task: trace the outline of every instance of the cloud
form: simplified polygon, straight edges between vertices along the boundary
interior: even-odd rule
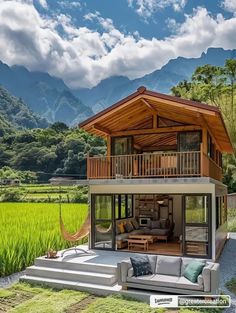
[[[61,14],[57,16],[49,17],[45,15],[40,15],[31,2],[11,1],[0,1],[0,60],[10,65],[17,64],[23,65],[32,70],[40,70],[62,78],[71,88],[88,87],[94,86],[102,80],[115,75],[123,75],[132,79],[140,77],[160,68],[170,60],[179,56],[186,57],[198,57],[210,47],[221,47],[227,49],[236,48],[235,38],[236,34],[236,17],[226,19],[220,14],[215,17],[211,16],[205,8],[198,7],[191,15],[186,15],[184,23],[175,25],[175,31],[172,35],[161,40],[156,38],[146,39],[139,34],[123,33],[115,27],[111,19],[102,17],[99,12],[88,14],[84,17],[89,22],[87,27],[76,27],[70,15]],[[93,28],[98,23],[102,26],[99,32]]]
[[[81,8],[81,4],[80,1],[74,1],[62,0],[64,1],[59,1],[58,3],[60,7],[68,9]]]
[[[137,14],[145,18],[145,19],[149,18],[158,10],[163,9],[167,7],[171,7],[175,10],[173,11],[178,11],[182,10],[185,6],[187,2],[187,0],[127,0],[130,7],[134,7]]]
[[[48,5],[46,0],[38,0],[38,1],[40,4],[44,9],[48,9]]]
[[[222,6],[225,10],[230,12],[236,14],[236,0],[225,0],[223,1],[222,2]]]

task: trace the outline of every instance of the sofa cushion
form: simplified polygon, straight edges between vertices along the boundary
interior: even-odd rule
[[[130,232],[134,230],[132,223],[129,221],[124,224],[124,225],[126,232],[130,233]]]
[[[203,290],[203,284],[201,283],[199,284],[198,282],[194,283],[190,281],[186,278],[182,276],[181,276],[175,284],[175,287],[183,289],[198,290]]]
[[[135,218],[131,220],[132,223],[135,230],[138,230],[139,229],[139,225],[136,219]]]
[[[129,234],[127,233],[122,233],[124,234],[120,234],[116,236],[116,240],[123,240],[128,238]]]
[[[168,236],[170,232],[169,229],[151,229],[149,232],[150,235],[154,235],[158,236],[159,235],[163,235]]]
[[[149,260],[151,267],[152,273],[155,273],[157,259],[157,255],[148,255]]]
[[[160,229],[161,227],[161,225],[160,220],[156,220],[158,221],[151,221],[150,225],[151,229]]]
[[[146,275],[152,274],[151,265],[149,259],[146,255],[136,255],[138,256],[130,257],[130,258],[134,272],[134,276],[136,277]]]
[[[150,286],[174,288],[176,289],[176,293],[178,293],[178,288],[180,289],[195,290],[203,290],[203,286],[202,284],[194,283],[190,282],[189,280],[184,277],[180,277],[167,275],[153,274],[155,275],[148,275],[136,277],[135,276],[129,277],[127,277],[127,282],[129,282],[146,285],[150,285]]]
[[[176,276],[180,276],[181,270],[181,261],[182,263],[181,257],[176,257],[162,256],[158,256],[157,259],[156,268],[155,273],[158,274]]]
[[[129,233],[130,234],[134,235],[139,234],[143,234],[144,233],[142,229],[137,229],[139,230],[134,230]]]
[[[202,273],[203,268],[205,265],[206,264],[198,261],[193,260],[193,261],[188,264],[184,271],[184,275],[182,275],[193,283],[196,283],[199,275]]]

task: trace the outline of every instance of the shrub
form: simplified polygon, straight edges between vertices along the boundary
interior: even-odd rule
[[[17,202],[21,201],[22,195],[22,194],[19,190],[15,189],[9,189],[5,190],[2,194],[1,199],[2,202]]]

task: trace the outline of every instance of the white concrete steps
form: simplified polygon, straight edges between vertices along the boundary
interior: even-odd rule
[[[42,278],[49,278],[54,279],[65,280],[73,282],[89,283],[102,285],[111,286],[115,284],[117,280],[117,278],[116,274],[109,274],[97,272],[83,271],[74,270],[58,268],[47,267],[43,266],[41,267],[34,265],[32,266],[27,268],[26,271],[26,276],[31,276]]]
[[[22,281],[32,284],[42,285],[57,289],[70,289],[88,292],[93,294],[100,295],[108,295],[110,294],[119,292],[121,290],[121,286],[116,285],[110,286],[99,284],[95,284],[79,282],[72,281],[68,280],[64,280],[52,278],[39,277],[35,276],[25,275],[20,278],[21,282]]]
[[[86,262],[81,263],[65,261],[58,259],[52,260],[54,259],[46,259],[41,257],[36,259],[35,260],[35,266],[53,268],[55,268],[82,271],[110,274],[116,275],[117,271],[117,265],[113,265],[101,264]]]

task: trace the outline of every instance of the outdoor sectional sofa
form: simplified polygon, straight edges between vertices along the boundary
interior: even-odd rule
[[[131,288],[156,291],[179,294],[196,294],[215,295],[219,293],[219,264],[204,260],[199,260],[205,263],[202,273],[198,277],[197,282],[193,283],[182,275],[186,267],[193,259],[190,258],[154,255],[148,255],[153,274],[135,277],[132,265],[130,259],[125,260],[118,264],[118,284],[122,286],[123,289]]]

